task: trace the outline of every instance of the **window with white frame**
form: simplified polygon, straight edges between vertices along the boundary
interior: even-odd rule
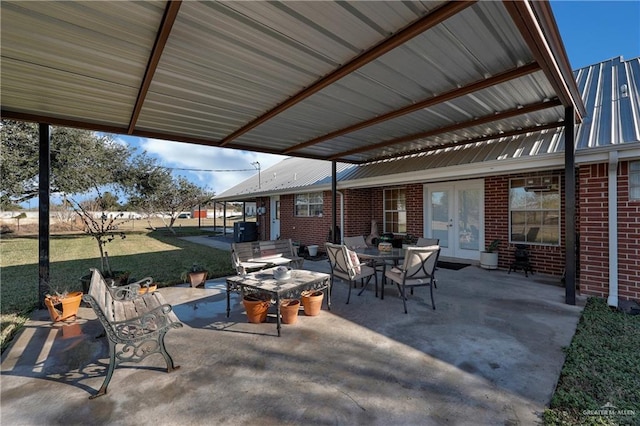
[[[316,193],[297,194],[295,197],[295,216],[304,217],[311,217],[322,216],[323,210],[323,192],[314,192]]]
[[[406,197],[404,188],[384,189],[384,223],[383,227],[385,233],[406,233],[407,226],[406,211]]]
[[[636,201],[640,200],[640,161],[633,161],[629,163],[629,199]]]
[[[518,178],[510,180],[509,201],[509,209],[510,243],[525,243],[555,245],[560,245],[560,224],[561,202],[559,176],[542,176],[538,177]]]

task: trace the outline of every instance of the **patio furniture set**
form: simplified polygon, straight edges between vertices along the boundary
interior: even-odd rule
[[[332,273],[326,274],[300,269],[302,265],[301,260],[294,251],[291,240],[283,240],[236,243],[232,244],[231,256],[238,275],[227,278],[227,317],[230,317],[230,293],[237,290],[244,296],[248,294],[263,294],[275,303],[278,336],[281,336],[281,302],[287,298],[299,298],[304,291],[313,290],[327,290],[327,309],[331,304],[331,290],[336,278],[349,282],[349,290],[346,304],[350,302],[352,287],[357,281],[361,281],[361,295],[373,277],[375,284],[375,296],[378,297],[378,271],[382,276],[381,298],[384,299],[384,286],[387,279],[396,284],[403,299],[406,314],[406,291],[408,287],[413,295],[413,287],[430,286],[432,307],[436,309],[432,291],[435,284],[435,269],[439,252],[438,240],[421,238],[418,242],[420,246],[405,248],[393,248],[386,250],[368,246],[363,236],[357,237],[345,237],[343,245],[327,242],[325,246]],[[288,276],[277,276],[282,266],[291,267]]]

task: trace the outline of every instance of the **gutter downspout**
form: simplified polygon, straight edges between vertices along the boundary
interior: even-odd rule
[[[618,226],[617,219],[617,178],[618,156],[617,150],[609,152],[608,175],[608,222],[609,244],[609,294],[607,302],[609,306],[618,307],[618,235],[617,230]]]

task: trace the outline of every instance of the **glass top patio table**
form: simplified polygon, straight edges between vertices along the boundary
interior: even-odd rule
[[[386,271],[387,261],[393,261],[393,266],[397,265],[400,260],[404,259],[407,250],[400,248],[393,248],[389,251],[382,251],[375,247],[371,247],[361,248],[363,247],[354,249],[359,259],[366,261],[381,261],[380,264],[382,267],[382,284],[381,299],[384,299],[384,287],[386,283],[385,275]],[[375,295],[377,298],[377,290]]]
[[[274,271],[278,268],[271,268],[243,275],[232,276],[226,279],[227,287],[227,318],[230,314],[230,291],[240,291],[243,295],[247,292],[262,292],[270,294],[275,302],[277,312],[276,317],[278,337],[281,335],[280,303],[283,298],[299,298],[302,292],[306,290],[316,290],[327,289],[327,307],[330,311],[331,302],[330,275],[323,273],[305,270],[291,270],[291,278],[280,280],[274,278]]]
[[[381,251],[376,247],[367,247],[365,248],[356,248],[355,251],[360,259],[369,260],[393,260],[395,263],[399,260],[404,259],[406,250],[401,248],[393,248],[389,251]]]

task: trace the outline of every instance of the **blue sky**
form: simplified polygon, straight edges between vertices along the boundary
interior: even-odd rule
[[[619,56],[629,59],[640,56],[640,0],[624,1],[550,1],[572,68],[576,69]],[[285,157],[157,140],[118,136],[119,140],[146,151],[159,160],[162,165],[176,168],[206,170],[234,170],[251,169],[247,171],[237,172],[218,171],[214,172],[200,171],[174,171],[174,175],[178,174],[186,177],[199,186],[206,188],[219,194],[257,173],[252,163],[259,160],[262,171],[273,165]]]

